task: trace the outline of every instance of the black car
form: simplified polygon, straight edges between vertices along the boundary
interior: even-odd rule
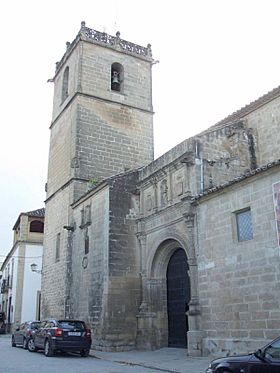
[[[5,314],[4,312],[0,312],[0,334],[4,334],[6,333],[6,329],[5,318],[6,320]]]
[[[40,325],[40,321],[28,321],[23,323],[18,327],[17,327],[12,335],[11,344],[12,342],[12,347],[17,347],[15,346],[20,345],[25,349],[27,349],[27,344],[30,337],[33,334],[34,330],[38,329],[39,325]]]
[[[44,350],[45,356],[53,356],[55,351],[68,352],[79,352],[84,357],[89,355],[91,344],[91,330],[87,328],[85,322],[80,320],[74,320],[64,319],[62,320],[50,319],[41,322],[40,328],[34,331],[31,338],[29,339],[27,347],[30,352],[33,352],[39,350]]]
[[[212,361],[206,371],[206,373],[273,373],[280,373],[280,337],[279,337],[266,345],[262,348],[252,353],[246,355],[236,356],[231,356],[223,358],[216,359]]]

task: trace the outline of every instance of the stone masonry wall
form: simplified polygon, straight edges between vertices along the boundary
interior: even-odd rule
[[[257,153],[257,161],[258,165],[262,165],[268,163],[272,161],[280,158],[280,140],[279,136],[280,114],[280,98],[278,97],[264,106],[253,112],[248,115],[245,119],[247,128],[251,128],[253,133],[258,134],[255,137]]]
[[[72,260],[71,301],[70,308],[72,317],[84,319],[92,327],[93,337],[93,345],[96,349],[101,345],[104,337],[103,330],[104,318],[105,318],[103,306],[106,301],[108,270],[108,243],[109,221],[109,188],[105,187],[98,191],[89,194],[88,198],[83,199],[78,203],[74,205],[73,213],[73,217],[75,224],[75,229],[72,236]],[[88,253],[86,252],[85,241],[88,236]]]
[[[69,197],[69,193],[71,196],[71,192],[68,186],[57,195],[46,203],[45,225],[44,240],[43,263],[42,288],[42,317],[65,317],[66,283],[68,280],[65,264],[67,256],[68,245],[67,244],[67,231],[62,227],[69,225],[68,209]],[[60,233],[60,255],[58,260],[56,260],[56,241],[58,233]],[[63,208],[60,206],[66,206]]]
[[[78,104],[77,122],[76,161],[78,166],[76,170],[76,176],[82,178],[91,178],[99,180],[132,168],[138,167],[149,162],[153,159],[153,136],[151,84],[151,66],[149,62],[88,42],[81,42],[79,46],[80,50],[80,64],[78,88],[79,95]],[[123,89],[120,93],[111,89],[111,65],[117,62],[124,67]]]
[[[235,178],[247,170],[251,168],[253,155],[249,145],[247,129],[242,123],[238,123],[238,124],[211,131],[199,137],[199,158],[203,163],[203,184],[204,190],[224,183]]]
[[[95,96],[97,95],[105,99],[149,111],[152,111],[151,80],[151,65],[148,61],[126,54],[98,45],[88,42],[80,42],[81,53],[80,82],[80,86],[83,93]],[[122,65],[124,70],[123,85],[123,92],[111,91],[111,64],[118,63]]]
[[[279,263],[279,248],[277,244],[276,228],[273,201],[272,184],[280,179],[280,173],[276,168],[256,177],[252,177],[212,195],[200,199],[197,209],[198,239],[197,243],[199,270],[199,294],[201,310],[202,329],[205,333],[204,344],[204,354],[230,354],[253,349],[279,335],[280,316],[279,307],[279,280],[280,276]],[[237,235],[235,213],[245,208],[251,208],[253,231],[253,240],[238,242]]]
[[[82,178],[95,179],[99,180],[122,172],[126,169],[136,168],[150,161],[153,157],[153,132],[150,114],[145,112],[118,105],[108,102],[103,102],[99,100],[92,100],[91,98],[79,97],[77,125],[76,156],[78,166],[76,169],[76,176]]]
[[[133,208],[132,201],[132,192],[134,192],[137,179],[137,173],[131,173],[121,177],[113,178],[111,183],[110,192],[110,223],[109,246],[109,273],[106,304],[104,312],[104,329],[106,332],[104,347],[117,351],[127,350],[135,348],[135,342],[137,330],[137,321],[136,316],[139,310],[140,300],[140,283],[139,268],[140,268],[138,247],[137,242],[135,221],[131,214]]]
[[[66,183],[67,183],[73,174],[75,170],[70,166],[74,165],[71,163],[75,155],[73,132],[75,131],[76,105],[73,105],[65,110],[64,115],[59,118],[53,126],[51,130],[50,147],[49,154],[48,173],[47,196],[48,197],[54,193]]]
[[[162,174],[166,173],[167,184],[170,203],[174,202],[177,196],[181,196],[187,191],[193,194],[197,194],[204,190],[219,185],[236,177],[251,167],[251,156],[247,133],[247,129],[246,129],[243,124],[231,126],[226,128],[211,131],[202,135],[184,141],[156,160],[151,163],[140,171],[140,177],[142,181],[150,179],[151,182],[154,179],[158,180],[162,179]],[[157,195],[160,193],[160,184],[158,187]],[[158,203],[160,203],[160,196],[158,196]],[[167,178],[171,178],[169,182]],[[149,203],[146,198],[147,205]],[[185,170],[186,166],[188,170]]]
[[[81,52],[80,48],[78,45],[72,52],[58,74],[54,77],[54,89],[53,106],[52,121],[56,120],[61,112],[64,110],[72,99],[77,90],[79,86],[79,79],[80,63],[78,63]],[[62,100],[63,78],[63,73],[67,67],[69,68],[68,91],[68,95],[64,101]]]

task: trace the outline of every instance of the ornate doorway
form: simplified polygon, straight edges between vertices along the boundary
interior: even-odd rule
[[[187,343],[188,319],[186,313],[188,310],[188,304],[190,300],[190,280],[188,274],[188,267],[187,258],[184,250],[180,248],[175,251],[171,257],[168,264],[166,277],[167,287],[167,299],[168,321],[168,347],[178,347],[187,348]]]

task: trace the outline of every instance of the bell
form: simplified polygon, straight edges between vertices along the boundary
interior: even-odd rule
[[[117,71],[113,71],[112,82],[114,84],[120,84],[119,77],[119,73]]]

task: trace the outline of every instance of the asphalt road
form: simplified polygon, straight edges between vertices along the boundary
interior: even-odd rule
[[[27,350],[24,350],[20,347],[11,347],[11,335],[0,335],[0,373],[54,373],[52,372],[67,373],[159,373],[159,370],[152,369],[136,366],[132,366],[125,364],[102,360],[92,357],[83,358],[76,354],[67,354],[65,355],[57,354],[53,357],[45,357],[43,352],[37,352],[31,353]]]

